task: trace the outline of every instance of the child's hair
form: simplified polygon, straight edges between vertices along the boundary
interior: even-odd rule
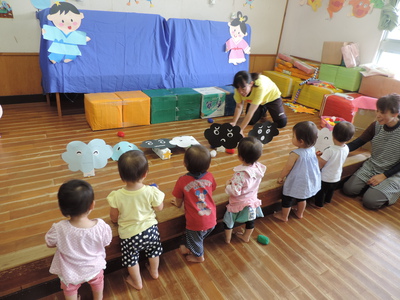
[[[78,9],[73,5],[67,2],[57,2],[57,3],[53,5],[50,9],[49,14],[51,15],[59,13],[62,14],[66,14],[71,11],[72,13],[77,14],[79,15],[80,13]]]
[[[302,140],[304,143],[306,148],[308,148],[312,146],[316,143],[318,136],[318,131],[317,127],[314,122],[308,121],[304,121],[296,124],[293,128],[293,132],[294,132],[298,141]]]
[[[198,144],[194,145],[193,145],[186,150],[184,157],[184,163],[188,171],[193,174],[204,173],[207,171],[210,165],[211,161],[211,157],[210,152],[207,148],[202,145]]]
[[[332,135],[337,141],[342,143],[345,142],[349,141],[353,136],[355,132],[355,128],[353,124],[349,122],[345,121],[341,121],[334,126],[333,130]]]
[[[243,88],[247,85],[251,83],[252,81],[255,82],[259,77],[259,73],[250,73],[246,71],[240,71],[236,73],[234,77],[233,84],[232,84],[236,89]],[[259,87],[258,86],[254,84],[253,86],[255,87]]]
[[[58,199],[59,207],[61,211],[64,216],[69,217],[79,216],[89,211],[89,209],[92,204],[94,200],[94,193],[92,187],[88,182],[81,180],[77,179],[73,179],[61,185],[58,192]]]
[[[137,182],[145,176],[149,168],[147,159],[143,152],[139,150],[129,150],[121,155],[118,160],[118,168],[121,180],[125,182]]]
[[[238,154],[246,164],[252,164],[254,163],[259,159],[262,154],[263,147],[261,142],[257,138],[250,136],[241,139],[238,145]]]
[[[395,93],[387,95],[386,95],[378,99],[377,104],[376,102],[377,109],[383,112],[389,111],[394,114],[396,113],[400,113],[400,95]]]
[[[243,34],[246,35],[247,31],[246,23],[245,23],[248,19],[248,17],[247,16],[243,16],[241,12],[239,11],[237,13],[237,17],[235,19],[234,18],[230,24],[232,26],[236,26],[240,25],[240,28]]]

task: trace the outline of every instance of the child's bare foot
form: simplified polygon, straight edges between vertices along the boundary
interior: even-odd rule
[[[297,210],[293,210],[294,214],[298,217],[296,218],[302,219],[303,217],[303,213],[298,213],[300,212],[296,209]]]
[[[192,254],[190,254],[186,256],[186,260],[190,262],[200,263],[204,262],[204,256],[197,257]]]
[[[191,251],[184,245],[180,245],[179,249],[182,255],[187,255],[191,253]]]
[[[243,232],[236,232],[235,234],[238,238],[244,242],[248,243],[250,240],[250,238],[246,239]]]
[[[158,270],[152,271],[150,265],[146,263],[145,266],[149,272],[152,278],[154,279],[158,279],[159,275]]]
[[[133,279],[129,276],[126,278],[126,282],[131,286],[137,290],[141,290],[143,286],[142,287],[142,283],[135,283]]]
[[[285,218],[282,214],[281,212],[275,212],[273,215],[273,217],[280,220],[284,222],[287,222],[288,220],[288,218]]]

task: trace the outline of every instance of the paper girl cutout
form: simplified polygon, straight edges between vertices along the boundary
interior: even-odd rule
[[[68,150],[62,154],[62,159],[67,163],[70,170],[73,171],[82,171],[85,177],[94,176],[94,169],[99,169],[105,167],[107,164],[108,159],[112,156],[113,151],[111,146],[107,145],[104,140],[100,139],[94,139],[87,144],[80,141],[74,141],[69,143],[66,148]]]
[[[175,137],[169,142],[172,144],[182,148],[187,148],[191,146],[200,143],[192,136],[177,136],[179,137]]]
[[[370,11],[372,7],[370,0],[350,0],[348,4],[353,6],[352,10],[352,14],[354,17],[361,18],[368,14]]]
[[[331,20],[333,16],[333,13],[337,13],[338,12],[342,9],[344,4],[346,0],[329,0],[329,2],[327,10],[329,14]]]
[[[242,38],[247,35],[247,29],[245,21],[249,20],[247,16],[243,16],[239,10],[235,19],[228,23],[228,25],[230,28],[230,33],[231,37],[226,43],[226,52],[230,51],[229,58],[229,63],[236,65],[242,63],[246,61],[244,54],[250,54],[250,47],[247,42]]]
[[[279,131],[278,131],[276,123],[272,123],[269,121],[267,121],[263,123],[258,123],[254,125],[253,129],[249,132],[248,136],[253,136],[260,140],[263,144],[266,144],[270,142],[273,138],[275,136],[279,135]]]
[[[320,151],[322,152],[328,147],[334,145],[333,141],[332,132],[327,128],[325,127],[318,131],[318,137],[315,145],[314,146],[316,151]]]
[[[210,127],[210,128],[205,130],[204,135],[210,144],[212,148],[216,148],[222,146],[228,149],[232,149],[236,148],[238,143],[244,137],[240,133],[241,128],[238,126],[233,126],[229,123],[219,124],[214,122]]]
[[[114,161],[118,161],[119,157],[124,153],[130,150],[139,150],[141,151],[137,146],[132,143],[130,143],[126,141],[124,141],[117,143],[113,148],[113,153],[111,157]]]
[[[77,45],[85,45],[91,39],[85,35],[87,34],[81,31],[77,31],[81,24],[81,21],[84,17],[83,13],[80,13],[78,9],[73,5],[67,2],[56,2],[50,9],[47,19],[53,22],[54,26],[43,25],[42,32],[43,38],[47,40],[53,41],[53,42],[48,50],[50,52],[49,59],[53,64],[63,61],[65,63],[73,61],[76,57],[82,55]]]

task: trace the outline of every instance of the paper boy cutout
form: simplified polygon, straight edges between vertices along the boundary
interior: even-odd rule
[[[279,135],[279,131],[278,131],[276,123],[272,123],[269,121],[267,121],[263,123],[258,123],[254,125],[253,129],[249,132],[249,136],[251,136],[255,137],[260,140],[263,144],[267,144],[268,143],[274,138],[272,137]]]
[[[106,144],[104,140],[100,139],[94,139],[87,144],[80,141],[74,141],[69,143],[66,148],[68,150],[62,154],[62,157],[65,162],[68,163],[68,166],[71,171],[77,171],[79,170],[83,172],[85,177],[86,173],[89,176],[94,176],[94,169],[99,169],[105,167],[107,164],[108,159],[112,156],[113,151],[111,146]]]
[[[322,152],[328,147],[334,145],[333,141],[332,132],[327,128],[325,127],[318,131],[318,137],[315,145],[314,146],[316,150],[316,151],[320,151]]]
[[[124,153],[130,150],[141,150],[135,145],[126,141],[124,141],[117,143],[113,148],[113,153],[111,158],[115,161],[118,161],[119,157]]]
[[[144,148],[173,148],[177,145],[171,144],[169,139],[163,138],[164,139],[159,139],[147,140],[143,142],[142,142],[140,146]]]
[[[205,130],[204,135],[205,137],[213,148],[217,148],[218,147],[223,146],[227,149],[231,149],[235,148],[239,142],[243,137],[240,133],[241,128],[238,126],[233,126],[229,123],[219,124],[214,122],[210,127],[210,128]]]
[[[199,144],[199,142],[192,136],[177,136],[179,137],[175,137],[169,142],[172,144],[182,148],[187,148],[192,145]]]

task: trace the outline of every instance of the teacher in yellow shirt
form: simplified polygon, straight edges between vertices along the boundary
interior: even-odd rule
[[[236,125],[242,113],[244,106],[246,102],[246,114],[240,125],[242,134],[248,124],[253,125],[258,122],[261,118],[265,117],[267,110],[279,129],[286,126],[287,122],[287,117],[284,111],[284,109],[280,91],[274,82],[266,76],[255,73],[250,73],[246,71],[240,71],[234,76],[233,85],[235,89],[234,94],[234,99],[236,103],[236,106],[233,118],[232,125]]]

